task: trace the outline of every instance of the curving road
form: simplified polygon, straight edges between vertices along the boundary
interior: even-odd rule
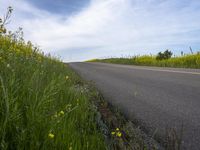
[[[151,134],[155,134],[156,137],[164,139],[166,129],[172,128],[176,129],[178,134],[181,133],[181,129],[183,129],[183,139],[182,149],[195,150],[200,150],[200,70],[196,69],[177,69],[171,68],[149,67],[145,67],[122,65],[99,63],[70,63],[69,65],[83,77],[84,79],[94,81],[96,86],[110,103],[119,108],[131,121],[136,121]]]

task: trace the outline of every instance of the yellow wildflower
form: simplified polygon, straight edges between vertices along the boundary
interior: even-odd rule
[[[69,78],[69,76],[66,76],[65,79],[68,80]]]
[[[64,115],[64,111],[60,111],[59,113],[60,115]]]
[[[122,133],[121,132],[117,132],[116,136],[117,135],[119,137],[123,136],[122,135]]]
[[[48,136],[51,140],[52,139],[54,138],[54,134],[50,133],[49,132]]]
[[[60,111],[58,114],[58,116],[60,116],[64,115],[64,111]]]
[[[115,135],[115,132],[111,132],[112,135]]]
[[[119,128],[116,128],[116,131],[119,131]]]

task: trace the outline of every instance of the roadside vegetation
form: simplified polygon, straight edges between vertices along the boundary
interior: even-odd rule
[[[152,66],[165,67],[169,67],[188,68],[200,68],[200,53],[183,55],[182,56],[172,57],[172,52],[168,50],[167,49],[164,53],[160,52],[156,55],[152,55],[136,56],[131,57],[127,58],[115,58],[99,59],[95,59],[87,61],[89,62],[102,62],[106,63],[123,64],[133,65],[148,66]]]
[[[44,55],[41,51],[30,42],[25,42],[23,39],[23,33],[21,27],[17,32],[13,33],[7,31],[5,26],[9,21],[12,10],[10,6],[4,19],[0,19],[0,150],[15,149],[62,149],[71,150],[76,149],[85,150],[83,149],[91,150],[106,149],[104,138],[98,128],[95,120],[96,116],[96,111],[90,101],[90,95],[82,88],[84,84],[76,74],[65,64],[59,60],[48,55]]]

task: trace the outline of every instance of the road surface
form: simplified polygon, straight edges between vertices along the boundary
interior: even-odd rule
[[[70,66],[81,75],[84,79],[89,80],[94,82],[96,86],[108,101],[113,105],[117,107],[132,121],[137,121],[140,125],[142,127],[151,134],[155,134],[156,137],[164,139],[166,130],[171,128],[176,129],[177,134],[183,133],[182,140],[183,140],[182,149],[195,150],[200,150],[200,70],[196,69],[177,69],[171,68],[149,67],[144,67],[125,65],[121,65],[101,63],[70,63]],[[180,132],[182,128],[184,132]]]

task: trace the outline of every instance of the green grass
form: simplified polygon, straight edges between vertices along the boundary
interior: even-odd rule
[[[191,68],[200,68],[200,54],[190,54],[192,55],[188,55],[177,57],[173,57],[169,59],[165,60],[156,60],[156,56],[147,56],[149,55],[141,56],[137,56],[129,58],[115,58],[101,59],[97,59],[89,60],[89,62],[103,62],[107,63],[124,64],[133,65],[150,66],[168,67]]]
[[[84,91],[81,87],[82,82],[79,78],[69,67],[58,60],[49,56],[45,56],[36,48],[30,44],[27,44],[23,41],[17,41],[6,35],[0,35],[0,150],[11,149],[49,149],[82,150],[86,149],[91,150],[106,149],[104,139],[96,124],[95,119],[96,114],[91,103],[87,92]]]

